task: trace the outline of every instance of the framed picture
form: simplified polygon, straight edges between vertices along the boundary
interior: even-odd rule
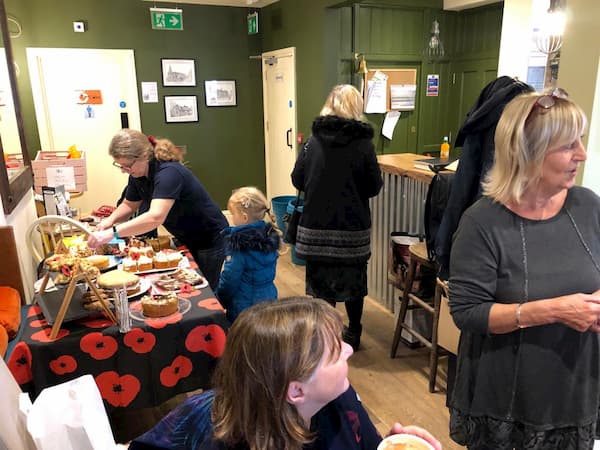
[[[237,106],[236,95],[236,85],[234,80],[208,80],[204,82],[205,84],[205,94],[206,106],[210,107],[215,106]]]
[[[195,59],[168,59],[165,58],[161,59],[163,86],[196,86],[195,65]]]
[[[198,118],[197,97],[195,96],[172,95],[174,96],[164,96],[165,118],[167,123],[184,122],[197,122]]]

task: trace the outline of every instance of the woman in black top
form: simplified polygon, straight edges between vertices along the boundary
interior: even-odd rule
[[[340,85],[333,88],[312,128],[312,135],[299,157],[291,175],[294,186],[304,192],[303,210],[298,229],[296,248],[298,255],[306,260],[306,293],[323,299],[334,305],[339,301],[345,302],[349,323],[343,338],[357,350],[362,329],[361,322],[364,298],[367,293],[367,262],[371,254],[370,245],[371,223],[369,198],[378,194],[383,183],[372,140],[374,128],[364,121],[362,96],[352,85]]]
[[[190,250],[200,269],[214,290],[217,286],[224,257],[224,240],[222,232],[228,225],[226,218],[199,181],[191,171],[181,163],[182,151],[167,139],[155,139],[135,130],[123,129],[114,136],[109,147],[109,153],[114,159],[113,165],[122,171],[129,174],[129,178],[124,200],[110,216],[101,221],[89,238],[88,243],[93,248],[108,242],[114,237],[122,237],[133,236],[148,232],[162,225]],[[127,220],[144,202],[150,202],[149,210],[130,220]]]

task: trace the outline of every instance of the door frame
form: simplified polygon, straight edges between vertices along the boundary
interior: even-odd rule
[[[270,158],[271,151],[269,137],[269,122],[270,112],[268,106],[269,93],[266,72],[264,69],[268,59],[272,58],[287,57],[291,56],[293,63],[293,76],[290,81],[293,85],[293,105],[292,109],[293,119],[291,136],[293,145],[296,145],[297,121],[297,109],[296,56],[296,47],[288,47],[272,51],[261,53],[262,69],[263,95],[263,117],[264,131],[265,153],[265,177],[266,195],[268,199],[272,198],[271,192],[270,165]]]

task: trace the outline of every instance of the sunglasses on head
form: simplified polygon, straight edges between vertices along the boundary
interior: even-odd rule
[[[568,98],[568,93],[564,89],[560,88],[556,88],[549,94],[543,95],[538,98],[532,107],[531,111],[530,111],[526,120],[527,121],[530,119],[534,111],[538,109],[547,110],[553,107],[556,103],[556,99],[559,98],[564,99]]]

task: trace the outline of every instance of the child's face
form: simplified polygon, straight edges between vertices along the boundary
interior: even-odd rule
[[[228,206],[228,210],[232,217],[232,223],[236,226],[244,225],[248,223],[248,214],[242,211],[229,201]]]

